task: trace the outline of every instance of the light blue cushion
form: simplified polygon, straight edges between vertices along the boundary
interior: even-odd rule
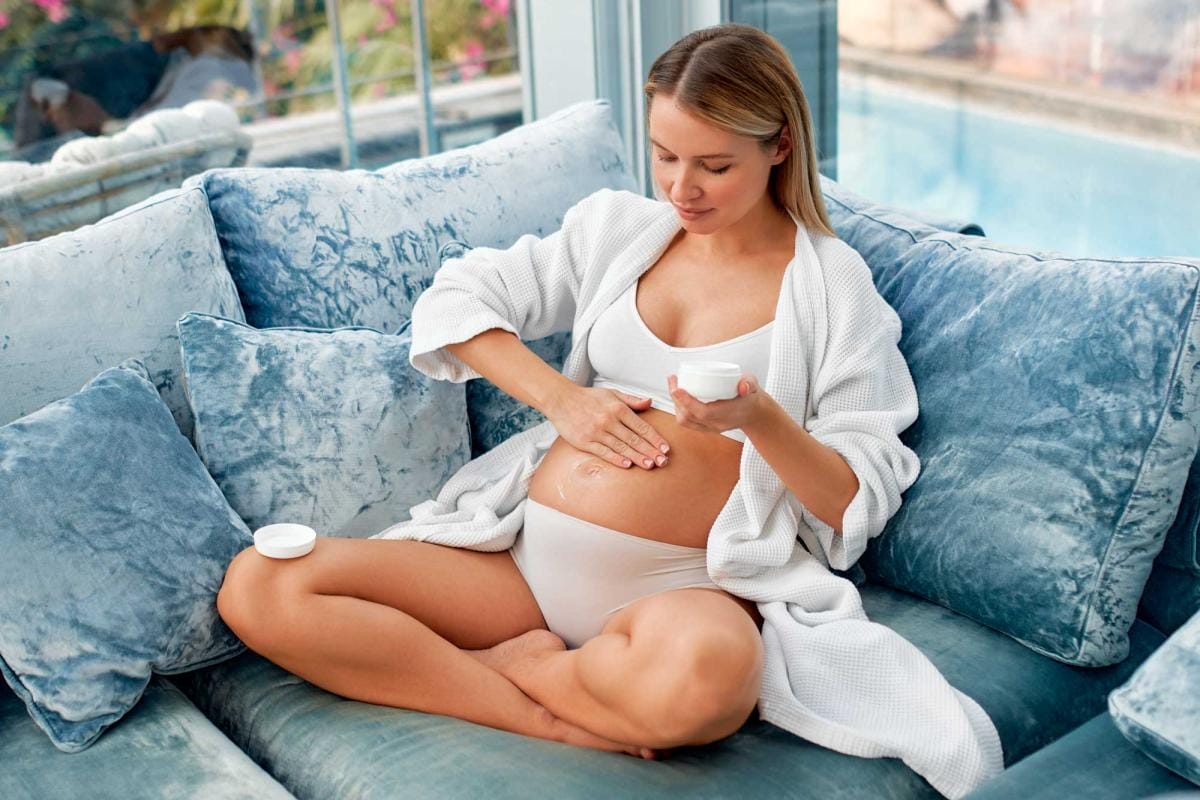
[[[892,268],[913,244],[939,233],[939,229],[893,208],[877,204],[852,192],[836,182],[821,175],[820,182],[827,211],[836,233],[856,250],[874,270]]]
[[[1129,740],[1153,760],[1200,786],[1200,613],[1197,613],[1144,662],[1128,681],[1108,696],[1109,709],[1116,725]]]
[[[1200,800],[1200,796],[1186,791],[1190,784],[1147,758],[1121,735],[1108,713],[1100,713],[1084,724],[1017,763],[967,796],[965,800],[1065,800],[1079,798],[1090,800],[1124,800],[1141,799]]]
[[[292,522],[313,526],[319,535],[368,536],[409,517],[409,508],[436,495],[444,483],[471,458],[464,385],[431,380],[409,365],[410,335],[391,335],[363,327],[330,330],[301,328],[260,329],[210,315],[187,314],[178,323],[188,395],[196,421],[196,446],[202,460],[232,506],[252,530],[269,523]]]
[[[841,800],[878,797],[939,800],[943,797],[898,758],[859,758],[822,747],[752,716],[737,733],[709,745],[679,748],[663,761],[650,761],[515,734],[447,716],[352,701],[321,689],[251,651],[228,662],[173,678],[193,700],[232,739],[300,798],[526,798],[534,795],[575,800],[583,798],[815,798]],[[1103,710],[1105,699],[1164,638],[1145,623],[1133,629],[1133,652],[1128,662],[1097,670],[1078,669],[1041,657],[1016,642],[944,608],[885,587],[870,584],[862,589],[863,606],[870,619],[893,628],[920,649],[957,689],[976,700],[996,723],[1007,764],[1013,763]]]
[[[97,223],[41,240],[0,250],[0,400],[0,424],[4,424],[77,391],[91,376],[128,358],[142,359],[184,434],[191,435],[192,419],[179,381],[180,367],[175,322],[183,313],[193,310],[243,319],[235,285],[226,271],[204,193],[194,189],[167,191]]]
[[[225,258],[242,297],[247,321],[257,327],[304,326],[327,328],[362,326],[393,332],[409,317],[415,299],[432,281],[441,248],[453,239],[471,246],[507,247],[524,233],[545,235],[559,229],[565,210],[600,188],[632,188],[635,184],[624,160],[624,149],[607,100],[582,102],[481,143],[419,159],[406,160],[377,171],[282,168],[212,170],[190,179],[185,185],[201,185],[207,193]]]
[[[0,781],[0,797],[10,800],[79,800],[83,798],[134,800],[196,799],[247,800],[295,800],[293,796],[223,734],[166,678],[154,677],[135,709],[84,753],[65,754],[56,749],[31,720],[23,704],[0,683]]]
[[[68,753],[85,749],[137,704],[153,673],[169,674],[217,663],[245,650],[218,616],[215,599],[230,560],[252,542],[250,533],[227,503],[175,422],[140,361],[132,360],[100,373],[77,393],[0,428],[0,660],[0,672],[56,747]]]
[[[878,289],[903,320],[901,345],[919,394],[920,418],[901,436],[920,456],[923,471],[883,534],[872,540],[863,564],[871,578],[942,604],[1008,634],[1047,656],[1084,667],[1111,664],[1125,658],[1139,598],[1173,517],[1200,440],[1200,339],[1196,307],[1200,262],[1156,260],[1084,260],[1004,248],[982,238],[943,233],[916,242],[897,261],[872,263]]]

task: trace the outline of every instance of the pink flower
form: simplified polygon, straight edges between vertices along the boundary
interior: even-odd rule
[[[6,28],[9,25],[10,19],[6,12],[0,11],[0,29]]]
[[[293,75],[298,71],[301,65],[303,57],[302,51],[298,48],[288,51],[283,59],[285,65],[289,73]]]
[[[484,51],[482,43],[478,40],[473,39],[466,42],[463,46],[461,58],[455,58],[455,62],[459,72],[464,80],[470,80],[484,71],[483,55]]]
[[[396,13],[393,8],[383,8],[383,16],[375,27],[375,32],[381,34],[386,32],[396,26],[398,21]]]
[[[34,0],[36,5],[44,11],[50,21],[55,23],[60,22],[68,16],[69,12],[66,6],[66,0]]]
[[[480,18],[480,26],[485,30],[493,27],[496,22],[496,18],[489,12],[485,12]]]
[[[498,16],[502,17],[507,16],[510,6],[510,0],[480,0],[481,4],[486,8],[493,12]]]

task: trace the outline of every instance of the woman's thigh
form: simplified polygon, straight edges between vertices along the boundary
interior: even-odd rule
[[[532,629],[547,628],[539,606],[508,551],[483,552],[416,541],[320,537],[311,553],[298,559],[273,559],[260,555],[252,546],[237,555],[230,565],[218,601],[222,616],[237,618],[240,612],[269,620],[273,604],[285,603],[296,593],[350,596],[393,607],[410,615],[458,647],[466,649],[484,649]]]

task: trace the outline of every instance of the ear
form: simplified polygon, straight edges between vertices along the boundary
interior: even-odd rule
[[[777,144],[776,154],[773,160],[773,165],[777,165],[787,158],[791,151],[793,146],[790,129],[786,122],[781,129],[779,141]]]

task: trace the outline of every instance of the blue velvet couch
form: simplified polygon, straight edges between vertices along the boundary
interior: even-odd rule
[[[1051,537],[1113,526],[1113,519],[1071,527],[1090,510],[1146,488],[1103,483],[1095,459],[1068,467],[1083,478],[1074,516],[1053,505],[1064,483],[1046,471],[1004,495],[975,494],[964,507],[955,500],[997,478],[987,465],[1007,463],[1009,482],[1024,463],[1070,462],[1065,431],[1087,431],[1087,408],[1071,419],[1032,415],[1011,399],[1037,390],[1033,381],[981,402],[968,366],[988,365],[989,339],[963,333],[977,316],[1003,308],[1005,330],[1019,330],[1034,307],[1017,289],[1045,284],[1044,304],[1068,295],[1082,268],[1126,270],[1132,291],[1175,291],[1200,273],[1200,259],[1129,259],[1088,266],[1062,255],[1026,253],[969,233],[939,229],[825,182],[826,202],[838,233],[861,252],[906,328],[901,342],[921,396],[922,418],[904,437],[922,455],[923,471],[898,514],[847,576],[858,583],[868,617],[901,633],[992,717],[1003,743],[1006,771],[970,796],[982,798],[1087,796],[1115,800],[1198,788],[1142,753],[1115,729],[1106,699],[1200,607],[1200,570],[1194,566],[1200,475],[1186,468],[1197,448],[1195,438],[1172,455],[1188,475],[1167,472],[1141,505],[1143,542],[1121,555],[1124,572],[1111,572],[1121,540],[1101,537],[1100,570],[1081,576],[1044,569],[1034,557],[1091,558],[1092,539],[1046,549],[996,544],[1026,523]],[[550,234],[573,203],[600,188],[635,188],[606,102],[583,103],[479,145],[369,172],[284,169],[215,169],[95,225],[0,253],[0,426],[33,413],[125,358],[141,358],[183,435],[195,444],[200,432],[182,379],[175,319],[199,311],[261,328],[404,330],[410,306],[441,263],[467,247],[506,247],[524,233]],[[154,674],[137,704],[85,750],[65,754],[50,742],[15,691],[0,683],[0,798],[244,798],[527,797],[649,797],[928,798],[940,795],[898,759],[859,759],[816,746],[754,718],[728,739],[651,762],[520,736],[447,717],[353,701],[322,690],[245,649],[216,663],[173,675]],[[539,419],[481,380],[464,385],[472,457]],[[1093,333],[1070,342],[1080,383],[1054,388],[1081,403],[1079,386],[1091,386],[1087,358],[1101,365],[1125,335],[1110,325],[1113,309],[1059,308],[1063,328],[1081,323]],[[1045,385],[1058,379],[1055,342],[1031,336],[1005,357]],[[1152,328],[1176,363],[1199,344],[1190,322],[1176,314],[1177,326]],[[1011,439],[997,445],[970,438],[986,414],[1012,403]],[[950,291],[982,277],[998,280],[949,317]],[[550,362],[561,365],[567,334],[529,343]],[[1158,385],[1160,411],[1185,384],[1134,375],[1138,386]],[[955,472],[944,470],[954,457],[972,458],[972,441],[995,450]],[[1046,633],[1056,620],[1087,631],[1080,641]],[[1111,599],[1099,623],[1085,607],[1095,592]],[[1047,450],[1004,461],[1039,435]],[[928,519],[961,520],[962,529],[934,530]],[[188,268],[154,289],[173,262]],[[102,267],[115,270],[104,282],[86,283]],[[947,418],[957,402],[964,430]],[[42,317],[16,319],[34,305]],[[1163,453],[1142,448],[1134,459]],[[999,579],[983,596],[972,591]]]

